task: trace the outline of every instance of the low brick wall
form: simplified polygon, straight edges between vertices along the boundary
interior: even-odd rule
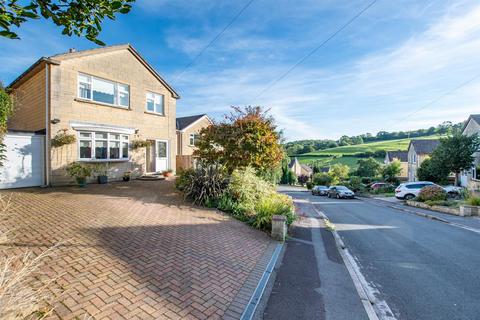
[[[441,206],[430,206],[424,203],[416,201],[411,200],[407,200],[406,203],[407,205],[420,208],[426,209],[443,213],[455,215],[459,216],[461,215],[460,210],[461,209],[456,208],[452,208]]]

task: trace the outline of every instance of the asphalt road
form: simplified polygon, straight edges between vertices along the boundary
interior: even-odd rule
[[[320,210],[328,216],[351,253],[355,257],[366,280],[378,290],[377,297],[387,303],[397,319],[480,319],[480,234],[433,220],[406,213],[388,206],[388,203],[371,200],[339,200],[313,196],[305,192],[291,192],[292,196]],[[329,270],[320,270],[320,277]],[[323,307],[328,309],[328,305],[323,301]],[[288,258],[287,250],[284,260]]]

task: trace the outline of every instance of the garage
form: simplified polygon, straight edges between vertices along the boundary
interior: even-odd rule
[[[0,189],[40,186],[44,184],[44,142],[45,136],[32,133],[7,133],[4,138],[4,143],[6,147],[5,159],[1,168],[0,166]]]

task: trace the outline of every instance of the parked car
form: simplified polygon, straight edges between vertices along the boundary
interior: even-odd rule
[[[343,198],[352,198],[352,200],[355,196],[355,193],[346,187],[344,186],[333,186],[329,188],[327,196],[330,198],[334,197],[338,199]]]
[[[414,182],[404,183],[400,184],[395,190],[395,196],[397,199],[401,199],[410,200],[418,196],[419,193],[422,188],[427,186],[434,185],[436,185],[432,182],[424,181],[417,181],[419,182]]]
[[[368,188],[372,190],[375,190],[383,188],[390,188],[395,187],[391,184],[382,182],[376,182],[372,184],[368,187]]]
[[[326,186],[314,186],[312,189],[312,195],[326,196],[328,193],[329,188]]]

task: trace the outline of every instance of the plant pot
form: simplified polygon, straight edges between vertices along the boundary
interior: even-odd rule
[[[130,181],[130,177],[128,176],[123,176],[123,181],[127,182]]]
[[[104,175],[101,175],[97,177],[98,183],[101,184],[107,184],[108,182],[108,176]]]
[[[75,179],[78,186],[81,187],[85,187],[87,185],[87,181],[86,177],[76,177]]]
[[[164,177],[172,177],[173,176],[173,172],[166,172],[162,173]]]

